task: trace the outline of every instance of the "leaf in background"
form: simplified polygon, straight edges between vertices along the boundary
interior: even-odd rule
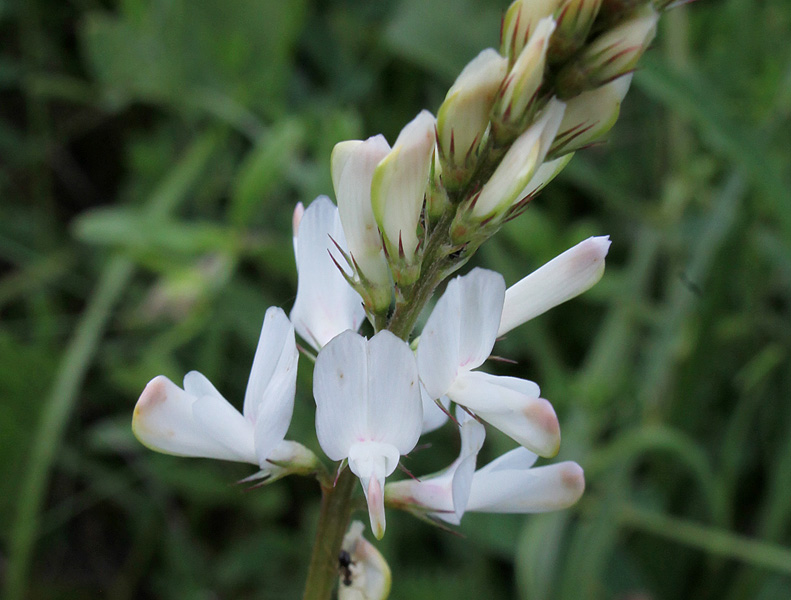
[[[301,0],[285,2],[263,2],[251,0],[189,2],[185,0],[155,0],[151,2],[130,0],[123,3],[118,16],[97,12],[89,13],[83,24],[81,35],[83,49],[88,65],[107,94],[120,103],[137,101],[172,104],[182,108],[199,106],[212,112],[242,113],[248,108],[268,114],[276,114],[289,73],[290,54],[303,21],[305,2]]]
[[[502,2],[474,2],[470,0],[438,0],[430,2],[423,0],[403,0],[394,12],[395,16],[386,30],[385,40],[394,53],[452,81],[465,65],[484,48],[499,45],[498,33],[502,14],[506,4]]]

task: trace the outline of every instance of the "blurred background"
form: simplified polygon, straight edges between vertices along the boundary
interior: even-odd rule
[[[0,3],[0,487],[0,576],[8,599],[287,599],[300,598],[320,497],[314,480],[294,477],[250,492],[234,482],[251,473],[251,466],[159,455],[142,448],[129,431],[133,405],[146,382],[160,373],[179,381],[191,368],[202,371],[239,407],[263,316],[270,304],[290,310],[297,284],[290,238],[293,205],[332,191],[328,157],[335,142],[383,132],[392,144],[401,127],[424,107],[435,112],[458,71],[483,48],[496,45],[506,0],[273,1],[255,0],[27,0]],[[791,284],[791,6],[787,0],[704,0],[666,13],[608,142],[580,153],[523,217],[504,228],[472,262],[501,271],[509,284],[589,235],[611,234],[613,243],[604,278],[593,290],[511,333],[494,351],[520,363],[491,368],[537,380],[559,413],[564,439],[559,458],[577,460],[586,470],[588,488],[579,505],[562,513],[532,516],[467,514],[457,537],[390,510],[386,537],[378,546],[393,567],[393,599],[787,599],[791,584]],[[433,472],[457,455],[458,436],[448,427],[426,437],[433,449],[414,453],[406,465],[416,474]],[[290,436],[317,450],[309,364],[304,363]],[[491,431],[479,465],[512,447]]]

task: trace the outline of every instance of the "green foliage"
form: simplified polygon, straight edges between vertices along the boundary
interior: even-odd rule
[[[296,283],[291,246],[291,214],[295,204],[332,191],[328,155],[336,141],[384,132],[390,140],[423,107],[435,111],[458,70],[485,46],[497,46],[497,22],[507,2],[458,0],[381,2],[128,0],[114,3],[33,1],[1,5],[0,82],[0,500],[3,583],[20,598],[295,598],[300,594],[319,505],[315,482],[292,478],[250,492],[233,483],[251,473],[247,466],[156,455],[139,445],[128,430],[133,405],[147,380],[162,372],[177,381],[190,369],[203,371],[232,402],[240,405],[264,310],[272,304],[290,308]],[[388,532],[380,546],[394,572],[393,598],[682,598],[738,600],[780,598],[791,586],[791,355],[791,76],[791,55],[786,48],[791,13],[785,0],[696,2],[664,15],[655,47],[647,53],[608,144],[579,152],[563,174],[478,254],[477,263],[501,271],[509,284],[590,234],[611,234],[613,244],[604,279],[590,292],[507,335],[494,352],[519,359],[519,365],[492,368],[537,380],[558,411],[563,432],[561,458],[577,460],[586,469],[587,491],[577,507],[563,513],[532,516],[467,515],[458,538],[402,514],[388,514]],[[416,474],[434,472],[455,458],[457,438],[449,428],[429,435],[433,450],[413,453],[406,466]],[[291,435],[316,449],[309,371],[304,363]],[[511,446],[491,431],[482,463]]]

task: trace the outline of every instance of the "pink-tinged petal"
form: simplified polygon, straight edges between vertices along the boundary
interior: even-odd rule
[[[369,514],[372,530],[377,539],[381,539],[385,531],[384,490],[384,481],[397,467],[399,459],[399,451],[395,446],[384,443],[366,441],[353,444],[349,451],[349,469],[360,478],[363,489],[368,505]]]
[[[500,513],[537,513],[563,509],[573,505],[582,495],[585,486],[583,469],[575,462],[564,462],[541,467],[509,470],[501,469],[486,471],[482,470],[474,475],[468,506],[468,511]]]
[[[304,205],[300,202],[298,202],[292,215],[292,241],[295,259],[298,264],[298,247],[297,243],[299,226],[305,211]]]
[[[279,386],[279,378],[296,381],[296,367],[298,356],[295,341],[294,328],[282,309],[271,306],[266,312],[248,381],[244,400],[243,413],[246,418],[255,421],[260,406],[265,400],[268,387],[274,384]],[[293,397],[281,407],[289,413],[290,420]]]
[[[564,302],[582,293],[597,283],[603,274],[606,256],[610,246],[609,235],[588,238],[555,258],[506,290],[498,336],[502,335],[531,319]]]
[[[538,388],[532,382],[506,377],[499,377],[480,372],[459,373],[448,393],[451,400],[470,409],[479,417],[515,440],[521,445],[542,456],[553,456],[557,453],[560,442],[560,434],[559,425],[554,410],[549,402],[532,394]]]
[[[346,250],[346,242],[337,209],[326,196],[320,196],[305,211],[300,221],[297,239],[297,260],[298,282],[297,296],[290,317],[295,329],[304,340],[318,350],[339,333],[348,329],[356,331],[364,320],[364,311],[361,298],[347,282],[332,259],[331,254],[341,266],[346,263],[334,243]]]
[[[442,396],[438,401],[432,400],[421,383],[420,387],[423,410],[423,421],[421,435],[431,432],[439,428],[447,422],[448,418],[447,409],[449,411],[450,401],[446,396]],[[445,410],[441,409],[437,402],[439,402]]]
[[[233,451],[206,433],[206,429],[195,420],[193,413],[193,406],[197,399],[180,388],[164,376],[158,376],[148,383],[135,407],[132,426],[134,434],[147,447],[160,452],[181,456],[214,458],[224,460],[240,460],[239,456],[245,452]]]
[[[479,366],[488,358],[495,342],[504,300],[505,286],[502,276],[494,271],[476,268],[466,275],[452,279],[431,314],[421,334],[417,352],[419,369],[424,386],[432,398],[438,398],[448,390],[458,372],[471,370]]]
[[[215,441],[231,453],[236,461],[258,464],[254,444],[253,425],[222,397],[211,395],[204,395],[196,400],[192,406],[193,415],[195,422],[207,438]]]
[[[369,440],[390,444],[396,447],[400,454],[406,454],[416,445],[422,429],[423,415],[417,366],[414,355],[408,344],[390,332],[385,330],[378,333],[367,342],[368,380],[367,405],[367,431]]]
[[[329,458],[336,461],[347,457],[352,444],[358,441],[368,439],[367,422],[367,396],[368,384],[367,341],[361,336],[351,331],[347,331],[332,339],[319,353],[315,364],[313,390],[317,407],[316,414],[316,427],[319,443]]]

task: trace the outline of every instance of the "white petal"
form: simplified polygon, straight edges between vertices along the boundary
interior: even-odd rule
[[[477,268],[466,275],[452,279],[431,314],[421,334],[417,355],[421,379],[431,397],[438,398],[447,391],[458,371],[468,371],[481,365],[490,354],[495,341],[504,299],[505,285],[501,275],[493,271]]]
[[[511,470],[528,469],[532,467],[538,459],[538,455],[523,447],[518,447],[502,455],[478,471],[479,475],[480,474],[501,470]]]
[[[275,307],[270,307],[266,312],[247,385],[244,402],[243,413],[248,419],[254,420],[260,405],[264,400],[267,388],[275,378],[285,377],[294,380],[296,379],[296,364],[298,357],[294,334],[294,328],[282,309]],[[293,408],[293,397],[290,402]]]
[[[351,446],[349,453],[349,468],[360,478],[368,506],[372,531],[377,539],[381,539],[385,531],[384,492],[384,479],[394,471],[398,464],[399,458],[399,450],[394,446],[384,443],[366,441],[356,443]]]
[[[196,400],[192,406],[194,420],[208,438],[212,439],[227,449],[237,461],[258,464],[254,446],[253,425],[222,397],[211,395],[204,395]]]
[[[345,331],[330,341],[319,353],[314,368],[313,381],[313,391],[317,407],[316,414],[316,429],[319,442],[326,455],[332,460],[336,461],[348,457],[349,449],[354,442],[367,439],[367,396],[368,384],[367,361],[367,342],[363,337],[351,331]]]
[[[185,392],[196,399],[205,396],[223,397],[215,387],[203,374],[197,371],[190,371],[185,376],[183,382],[183,388]]]
[[[448,416],[447,411],[451,402],[447,396],[443,396],[438,400],[445,409],[445,412],[438,406],[437,401],[430,398],[423,384],[420,385],[421,393],[421,398],[423,409],[423,421],[421,434],[426,434],[439,428],[447,422]]]
[[[474,477],[468,505],[468,511],[503,513],[536,513],[562,509],[570,506],[578,500],[584,491],[584,475],[582,469],[575,462],[565,462],[531,469],[513,470],[504,470],[500,469],[486,472],[479,471]]]
[[[506,333],[521,324],[566,301],[582,293],[598,282],[604,272],[604,260],[610,245],[609,236],[590,237],[563,253],[509,288],[506,292],[498,336]]]
[[[390,152],[390,146],[382,135],[377,135],[363,142],[356,140],[338,143],[332,153],[332,173],[339,213],[350,252],[363,274],[375,284],[390,287],[389,270],[383,251],[380,232],[374,217],[371,201],[371,183],[376,165]]]
[[[538,387],[533,382],[509,377],[499,377],[480,372],[459,373],[448,393],[451,400],[472,410],[475,414],[527,448],[542,456],[554,456],[558,451],[560,440],[559,425],[554,410],[549,402],[537,396]]]
[[[461,451],[453,474],[452,485],[454,512],[456,520],[460,521],[467,507],[474,473],[476,468],[478,454],[483,444],[485,437],[485,427],[470,417],[461,424]]]
[[[384,235],[390,254],[397,257],[399,250],[399,239],[402,243],[406,262],[411,263],[418,243],[417,227],[422,209],[435,143],[435,119],[429,112],[424,110],[402,129],[391,151],[379,164],[374,172],[371,189],[373,211],[380,229]]]
[[[245,452],[233,451],[206,433],[206,429],[197,422],[193,415],[193,406],[197,398],[187,393],[164,376],[158,376],[149,382],[140,397],[135,408],[132,425],[134,434],[146,446],[157,451],[180,456],[205,457],[226,460],[240,460],[239,456]]]
[[[367,429],[371,440],[391,444],[397,448],[402,455],[412,450],[418,441],[422,427],[423,417],[417,366],[414,355],[408,344],[390,332],[385,330],[376,334],[367,343],[368,364]]]
[[[329,255],[335,256],[339,264],[344,264],[344,260],[339,254],[332,240],[345,249],[346,243],[337,209],[327,197],[321,195],[307,208],[300,222],[297,243],[298,250],[297,255],[298,285],[297,296],[290,317],[296,330],[305,341],[318,350],[337,334],[348,329],[356,331],[365,317],[361,299],[344,278]]]

